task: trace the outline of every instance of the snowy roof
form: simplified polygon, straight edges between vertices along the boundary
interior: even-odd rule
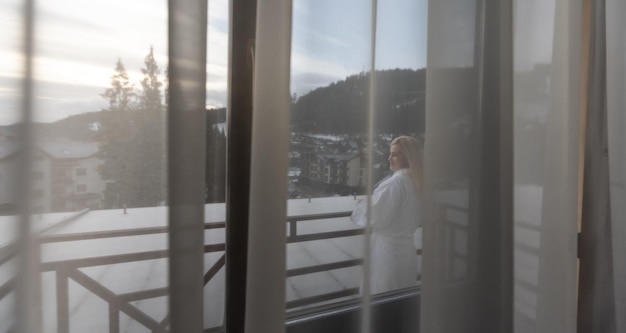
[[[57,141],[50,141],[38,142],[35,144],[41,151],[54,158],[60,159],[71,158],[71,159],[78,158],[85,158],[93,156],[98,152],[99,148],[98,144],[94,142],[82,142],[66,140],[61,140]],[[16,153],[20,148],[20,144],[16,141],[0,141],[0,159],[3,159]]]
[[[311,138],[318,139],[319,139],[327,141],[335,141],[335,142],[343,140],[345,136],[341,135],[321,134],[314,134],[310,133],[305,135]]]
[[[37,142],[37,147],[47,154],[55,158],[61,159],[68,158],[86,158],[95,155],[99,149],[98,144],[94,142],[83,142],[64,140],[60,140],[58,141],[53,141]]]
[[[301,173],[301,169],[299,168],[291,167],[293,168],[289,168],[288,172],[288,176],[291,177],[295,177],[300,175]]]
[[[18,151],[19,149],[19,143],[16,141],[0,141],[0,159],[3,159],[12,155]]]
[[[345,161],[349,161],[360,156],[359,155],[358,153],[341,153],[339,154],[318,154],[319,157],[323,159],[332,161],[336,162]]]

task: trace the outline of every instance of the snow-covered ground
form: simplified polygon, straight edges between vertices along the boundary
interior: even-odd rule
[[[32,216],[33,230],[48,235],[58,235],[155,227],[165,227],[167,223],[167,207],[131,208],[126,215],[122,210],[89,211],[85,213],[56,213]],[[537,286],[539,256],[524,249],[541,249],[541,237],[542,188],[535,186],[524,186],[515,188],[515,245],[515,265],[516,279],[525,282],[524,286]],[[155,234],[42,244],[41,249],[42,263],[162,250],[167,250],[167,234]],[[80,272],[99,283],[110,292],[117,295],[167,287],[167,257],[126,263],[79,268]],[[362,258],[363,236],[346,237],[287,244],[287,268],[292,269],[358,258]],[[68,284],[69,296],[70,332],[109,332],[109,310],[107,302],[71,279]],[[361,277],[360,266],[289,277],[286,285],[287,301],[358,287]],[[452,229],[453,237],[446,240],[447,246],[463,256],[471,249],[469,235],[463,234],[469,225],[467,210],[469,203],[467,190],[439,192],[436,199],[447,206],[443,217]],[[351,211],[356,203],[354,196],[325,198],[288,200],[288,216]],[[223,317],[225,270],[222,268],[204,288],[204,328],[220,326]],[[54,272],[43,272],[42,277],[42,295],[44,332],[57,332],[56,276]],[[298,222],[298,234],[304,234],[355,229],[348,217]],[[145,300],[131,301],[131,305],[142,311],[155,321],[160,322],[167,314],[167,297],[163,296]],[[525,289],[516,284],[515,310],[530,318],[536,316],[536,290]],[[0,259],[4,257],[2,250],[15,239],[18,217],[0,217]],[[0,332],[6,332],[12,324],[14,316],[14,294],[10,293],[0,300]],[[205,222],[220,222],[225,220],[225,208],[223,204],[210,204],[205,207]],[[150,332],[141,324],[121,312],[120,317],[120,332]],[[4,262],[0,261],[0,287],[15,274],[14,258]],[[219,244],[224,242],[224,229],[205,230],[205,244]],[[217,262],[223,252],[204,254],[205,272]],[[467,263],[455,263],[451,269],[452,277],[463,277]],[[421,249],[421,229],[416,235],[416,246]],[[73,219],[66,223],[59,223],[68,219]]]
[[[156,227],[165,227],[167,223],[167,207],[131,208],[126,215],[122,210],[89,211],[85,213],[58,213],[32,216],[33,230],[48,235],[58,235]],[[515,244],[523,247],[515,249],[515,265],[516,279],[524,281],[527,286],[537,285],[538,256],[523,249],[541,249],[540,233],[542,204],[542,188],[534,186],[516,187],[515,194]],[[167,250],[167,234],[155,234],[42,244],[41,259],[43,263],[163,250]],[[167,287],[167,257],[133,262],[79,268],[79,272],[98,282],[109,292],[117,295]],[[361,258],[363,249],[363,236],[346,237],[287,244],[287,268],[291,269]],[[71,279],[68,284],[69,296],[70,332],[109,332],[109,308],[107,302]],[[287,301],[358,287],[361,278],[360,266],[289,277],[286,285]],[[445,240],[447,248],[454,249],[457,254],[470,256],[471,240],[466,233],[469,226],[467,211],[469,203],[467,190],[438,192],[436,199],[447,207],[442,217],[448,225],[450,237]],[[351,197],[296,199],[288,201],[288,216],[351,211],[357,202]],[[225,276],[223,267],[204,288],[204,328],[220,326],[223,316]],[[42,295],[44,332],[57,332],[57,284],[55,272],[42,272]],[[304,234],[355,229],[348,217],[298,222],[298,234]],[[167,314],[167,296],[163,296],[144,300],[130,301],[131,305],[147,314],[153,321],[160,322]],[[516,284],[515,310],[533,319],[536,312],[536,290],[524,289]],[[0,217],[0,259],[4,258],[3,249],[15,239],[18,217]],[[0,332],[6,332],[12,324],[14,316],[14,294],[10,293],[0,300]],[[205,222],[220,222],[225,220],[225,208],[223,204],[210,204],[205,207]],[[120,332],[150,332],[146,327],[120,312]],[[15,274],[14,258],[4,262],[0,261],[0,287]],[[224,229],[205,230],[205,244],[220,244],[224,242]],[[465,274],[467,263],[455,261],[449,271],[457,279]],[[217,262],[223,252],[205,254],[204,267],[206,271]],[[421,249],[421,230],[416,235],[416,246]],[[58,224],[68,218],[72,221]]]
[[[167,250],[167,234],[154,234],[41,244],[41,259],[43,263],[163,250]],[[117,295],[167,287],[167,258],[79,268],[79,272],[98,282],[109,291]],[[165,227],[167,223],[167,207],[130,208],[126,214],[121,210],[89,211],[69,222],[45,231],[43,235],[59,235],[155,227]],[[361,258],[362,246],[362,235],[339,238],[287,244],[287,267],[290,269],[357,258]],[[68,286],[69,296],[70,332],[109,332],[109,312],[108,303],[70,278]],[[289,278],[286,287],[288,301],[345,289],[357,287],[360,281],[360,267],[349,267],[341,269],[298,276]],[[298,199],[288,201],[288,216],[351,211],[357,201],[352,197],[334,197],[330,198]],[[219,326],[223,317],[224,291],[224,268],[204,287],[205,328]],[[42,277],[42,292],[44,332],[56,332],[57,327],[56,272],[43,272]],[[298,234],[305,234],[352,229],[357,228],[346,217],[298,222]],[[158,323],[167,315],[167,297],[162,297],[130,302],[133,306],[145,313]],[[14,299],[12,293],[0,301],[0,331],[4,332],[10,327],[13,317]],[[0,249],[15,239],[16,217],[0,217]],[[35,230],[45,230],[74,215],[69,213],[34,216],[32,220]],[[225,220],[225,208],[223,204],[206,205],[205,222],[220,222]],[[141,332],[150,330],[121,312],[120,317],[120,332]],[[205,244],[219,244],[224,242],[224,229],[205,229]],[[13,275],[15,269],[13,259],[0,266],[0,286]],[[222,252],[205,254],[205,272],[222,256]]]

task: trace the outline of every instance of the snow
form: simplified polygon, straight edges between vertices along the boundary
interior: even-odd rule
[[[227,131],[228,127],[226,122],[222,122],[214,124],[214,127],[218,129],[218,130],[226,135],[228,134]]]
[[[168,207],[153,207],[148,208],[129,208],[126,215],[122,210],[93,210],[77,217],[72,213],[56,213],[33,216],[34,230],[46,230],[44,234],[57,235],[166,226]],[[41,263],[164,250],[168,248],[166,233],[41,244]],[[79,268],[79,272],[83,273],[116,295],[168,287],[168,258],[161,258],[132,262]],[[287,244],[287,265],[289,269],[360,258],[363,250],[363,236],[337,238]],[[108,331],[108,304],[101,298],[70,278],[69,283],[70,331],[95,333]],[[360,266],[291,277],[286,282],[287,301],[357,287],[360,282]],[[349,196],[326,198],[301,199],[288,200],[288,216],[351,211],[356,204],[355,197]],[[223,317],[225,273],[223,267],[204,289],[204,327],[208,328],[221,325]],[[57,332],[56,276],[55,272],[45,272],[41,274],[44,332]],[[356,229],[348,217],[298,222],[298,234],[306,234],[342,230]],[[133,306],[144,312],[158,323],[167,315],[167,296],[131,302]],[[0,331],[6,331],[14,318],[13,292],[0,301]],[[15,236],[14,229],[17,219],[13,217],[0,217],[0,246],[6,246]],[[205,207],[205,222],[220,222],[225,220],[225,204],[210,204]],[[121,312],[120,319],[121,332],[147,331],[141,324]],[[225,232],[223,228],[205,230],[205,244],[218,244],[224,242]],[[15,269],[12,259],[0,266],[0,285],[14,275]],[[204,254],[204,270],[208,271],[221,256],[222,252]],[[50,229],[64,219],[75,217],[72,221]]]
[[[345,140],[345,136],[339,135],[316,134],[307,134],[308,137],[324,140],[337,142]]]
[[[125,215],[122,209],[90,211],[68,223],[59,225],[64,219],[75,217],[75,213],[57,213],[31,216],[33,229],[39,231],[58,225],[43,234],[57,235],[167,226],[167,207],[130,208]],[[163,250],[167,250],[167,233],[41,244],[41,259],[43,263]],[[168,258],[162,258],[125,263],[78,268],[80,272],[99,282],[102,286],[117,295],[140,291],[167,287]],[[108,332],[108,306],[106,302],[79,284],[70,279],[69,286],[70,330],[81,332]],[[323,272],[313,274],[324,278],[314,279],[309,275],[295,277],[288,282],[289,300],[354,286],[358,283],[358,268],[353,267],[342,272]],[[340,240],[322,240],[288,245],[288,256],[289,268],[336,261],[356,256],[360,251],[351,250],[351,255],[342,246]],[[324,198],[289,200],[287,213],[291,216],[351,210],[355,203],[352,197]],[[223,316],[224,292],[224,267],[205,287],[205,328],[220,326]],[[42,292],[44,332],[55,332],[57,327],[56,320],[56,275],[52,272],[44,272],[42,276]],[[346,218],[299,222],[299,234],[355,228]],[[160,323],[167,313],[167,296],[152,299],[133,301],[133,305]],[[0,246],[7,246],[15,237],[16,217],[0,217]],[[0,332],[8,329],[13,317],[13,293],[0,301]],[[220,222],[225,220],[225,204],[210,204],[205,207],[205,222]],[[224,229],[205,229],[205,244],[223,244],[225,237]],[[121,331],[133,332],[147,330],[142,325],[122,313],[120,320]],[[0,284],[5,282],[16,272],[13,259],[0,266]],[[222,253],[206,253],[204,266],[206,271],[221,257]],[[338,282],[341,276],[346,282]],[[360,241],[350,243],[360,245]]]

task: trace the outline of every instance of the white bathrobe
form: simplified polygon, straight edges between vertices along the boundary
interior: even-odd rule
[[[417,256],[413,238],[415,230],[421,225],[419,214],[420,210],[420,203],[407,169],[401,169],[385,180],[376,188],[370,198],[372,210],[371,215],[371,260],[370,285],[372,294],[413,286],[416,284],[417,268]],[[352,221],[361,226],[366,226],[367,216],[367,200],[363,200],[356,207],[351,216]]]

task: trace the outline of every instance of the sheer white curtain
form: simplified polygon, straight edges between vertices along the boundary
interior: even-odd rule
[[[424,278],[422,304],[422,330],[430,332],[470,331],[498,323],[518,332],[572,332],[577,330],[578,302],[577,237],[580,206],[579,193],[583,156],[580,150],[585,119],[580,117],[598,111],[585,106],[581,87],[594,83],[582,79],[586,70],[583,34],[590,27],[583,22],[583,1],[513,1],[514,32],[508,36],[503,32],[495,43],[489,44],[489,34],[508,13],[504,2],[477,1],[474,8],[461,11],[454,1],[430,2],[427,98],[426,180],[431,194],[425,229]],[[620,285],[623,275],[617,241],[624,234],[620,227],[621,209],[614,206],[614,202],[623,202],[620,192],[622,170],[620,153],[623,149],[621,132],[623,107],[621,91],[623,60],[623,38],[618,37],[618,17],[624,14],[621,5],[607,3],[607,86],[608,122],[611,187],[611,231],[603,236],[613,238],[612,258],[615,292],[596,300],[600,306],[615,301],[615,315],[619,317]],[[504,130],[511,112],[513,146],[489,147],[488,140],[503,140],[489,126]],[[467,122],[465,141],[444,137],[443,130],[454,123]],[[514,45],[514,63],[507,64],[505,59],[494,55],[512,41]],[[490,99],[512,99],[512,109],[505,104],[490,109]],[[496,71],[500,74],[502,90],[488,90]],[[462,37],[462,31],[456,27],[474,23],[473,35]],[[508,203],[505,197],[490,197],[499,186],[502,194],[510,193],[512,202]],[[512,159],[514,174],[506,176],[506,159]],[[511,306],[512,321],[507,323],[507,311],[498,311],[498,303],[501,309]],[[497,113],[504,122],[496,124],[487,119]],[[463,165],[464,169],[455,173],[450,164]],[[506,90],[507,79],[516,87],[511,92]],[[603,181],[591,178],[589,186],[597,186]],[[498,156],[502,157],[500,167],[491,160]],[[513,213],[507,216],[506,206],[512,203]],[[489,168],[491,176],[486,176],[478,170]],[[457,59],[463,54],[470,60],[462,63]],[[486,65],[500,60],[500,68]],[[500,210],[501,216],[490,214],[488,210]],[[488,16],[497,7],[501,15]],[[511,273],[504,262],[508,261],[514,266]],[[513,181],[513,188],[507,188],[507,181]],[[459,208],[464,212],[461,219],[457,212]],[[508,258],[507,249],[515,252]],[[512,77],[507,77],[507,71],[513,71]],[[457,207],[449,207],[454,200]]]
[[[606,6],[585,7],[585,0],[435,0],[428,3],[427,28],[428,51],[426,62],[425,188],[423,257],[420,313],[401,313],[418,322],[421,332],[586,332],[579,319],[591,312],[603,311],[617,333],[626,330],[626,242],[626,96],[626,3],[620,0],[605,0]],[[203,1],[169,1],[169,166],[169,209],[150,215],[168,218],[142,220],[150,225],[140,233],[160,233],[164,236],[127,245],[141,251],[142,259],[159,261],[141,269],[112,271],[116,278],[110,285],[98,285],[89,292],[100,297],[89,306],[74,306],[83,320],[96,308],[106,314],[96,323],[71,324],[70,290],[95,276],[106,276],[108,271],[88,268],[113,259],[107,251],[116,251],[119,243],[62,252],[98,252],[98,262],[42,273],[40,269],[53,267],[58,260],[43,260],[39,235],[47,220],[33,207],[37,140],[33,126],[35,94],[33,68],[36,45],[35,1],[24,0],[23,23],[21,114],[18,142],[22,149],[14,167],[20,187],[14,191],[19,213],[2,219],[0,258],[0,304],[0,329],[28,333],[102,328],[117,331],[122,312],[129,329],[145,326],[154,331],[201,332],[203,328],[203,297],[204,175],[207,6]],[[374,172],[373,153],[387,154],[387,136],[406,133],[385,133],[376,126],[383,124],[376,98],[386,87],[378,87],[376,70],[387,69],[383,60],[394,59],[395,36],[426,35],[425,29],[395,29],[388,19],[378,30],[378,14],[388,13],[394,3],[385,1],[360,2],[356,11],[343,7],[342,16],[358,12],[352,35],[364,40],[359,46],[310,30],[293,27],[292,0],[257,0],[256,40],[248,48],[254,68],[249,223],[245,315],[245,332],[285,332],[286,289],[289,255],[286,245],[287,179],[293,78],[297,75],[294,63],[308,63],[336,81],[353,73],[344,68],[314,61],[293,44],[292,35],[304,34],[359,53],[355,80],[368,75],[364,103],[353,102],[355,120],[369,126],[356,129],[357,134],[367,134],[370,162],[363,172],[371,191]],[[610,236],[611,245],[601,248],[610,258],[599,262],[603,272],[584,272],[588,276],[605,278],[609,287],[583,291],[594,300],[580,306],[577,254]],[[342,293],[359,317],[342,327],[368,333],[394,323],[372,323],[376,315],[366,286],[361,299],[355,292]],[[158,277],[155,288],[114,293],[139,280],[132,274],[146,271]],[[149,295],[169,298],[168,307],[147,308],[154,319],[130,301]],[[603,164],[585,162],[584,192],[605,191],[589,207],[579,201],[584,158],[605,159]],[[581,236],[593,243],[577,244],[579,218],[584,226],[604,228],[599,238]],[[369,242],[357,237],[356,256],[351,262],[367,266]],[[325,22],[326,5],[316,9],[319,21],[312,20],[312,28]],[[339,287],[355,291],[362,275],[350,273],[351,285]],[[595,27],[589,44],[584,43],[589,27]],[[57,304],[57,315],[49,315],[50,304]],[[587,125],[586,151],[580,150]],[[86,263],[71,256],[71,265]],[[373,140],[378,134],[383,138],[380,145]],[[591,24],[584,24],[584,17],[592,17]],[[601,215],[602,221],[584,218]],[[594,173],[600,164],[605,172]],[[595,9],[594,16],[584,10]]]
[[[623,240],[626,235],[626,181],[626,108],[626,66],[626,42],[624,38],[624,32],[626,28],[626,5],[623,1],[607,0],[606,5],[606,74],[607,124],[610,192],[612,240],[612,255],[616,328],[616,332],[622,332],[626,330],[626,319],[623,315],[626,311],[626,244]]]
[[[246,332],[277,332],[284,331],[285,323],[285,282],[286,276],[285,225],[281,223],[287,214],[287,158],[289,139],[289,105],[290,101],[289,84],[290,75],[291,9],[291,0],[262,0],[257,2],[257,32],[254,53],[254,74],[251,173],[248,254],[248,266],[245,327]]]
[[[436,131],[449,121],[444,115],[458,118],[464,111],[477,107],[468,116],[473,137],[486,135],[488,139],[499,139],[489,133],[488,122],[482,120],[490,114],[484,103],[495,96],[481,93],[494,69],[480,64],[494,49],[481,40],[496,23],[484,13],[498,4],[478,0],[476,14],[466,11],[463,22],[477,21],[475,60],[464,66],[475,70],[475,77],[450,74],[448,80],[441,69],[450,49],[464,45],[454,40],[451,2],[432,3],[429,15],[429,60],[427,144],[427,180],[433,193],[425,231],[425,274],[422,304],[423,330],[447,332],[451,330],[470,331],[476,317],[506,323],[506,312],[499,312],[482,304],[494,293],[500,295],[502,304],[513,303],[513,328],[516,332],[572,332],[611,326],[615,319],[619,331],[624,274],[621,239],[623,235],[623,141],[623,83],[624,54],[622,18],[625,10],[621,2],[608,2],[606,7],[582,1],[514,1],[514,33],[498,40],[503,48],[508,39],[514,40],[513,89],[512,94],[513,148],[500,153],[513,159],[512,220],[503,215],[497,222],[500,227],[512,224],[514,238],[509,241],[506,234],[498,235],[501,246],[513,249],[512,299],[506,300],[506,284],[491,283],[489,288],[481,289],[481,285],[497,274],[506,274],[507,265],[497,266],[495,257],[487,267],[478,264],[489,255],[479,250],[487,240],[489,231],[479,229],[491,221],[482,217],[487,209],[503,209],[507,202],[494,200],[482,207],[479,200],[489,196],[479,188],[486,184],[479,174],[467,173],[468,195],[461,195],[458,184],[454,191],[469,212],[467,245],[475,251],[467,262],[476,268],[474,275],[456,285],[446,281],[446,266],[457,262],[457,270],[462,267],[458,249],[449,245],[463,235],[461,229],[439,217],[449,211],[442,198],[436,195],[443,187],[439,182],[453,175],[442,167],[452,160],[444,154],[453,149],[471,150],[473,156],[464,160],[465,166],[483,168],[489,161],[487,146],[479,140],[460,142],[444,141]],[[586,205],[581,206],[579,199],[584,158],[593,159],[584,172]],[[582,256],[586,284],[579,287],[577,259],[578,250]],[[584,127],[599,138],[587,142],[587,156],[582,155]],[[604,61],[603,28],[606,27],[606,70],[600,66],[588,73],[588,68]],[[603,197],[595,196],[593,206],[588,195],[601,192],[605,182],[610,184],[610,193]],[[608,155],[608,178],[599,177],[597,169]],[[579,214],[581,210],[583,219],[583,245],[577,241]],[[592,248],[607,259],[590,266]],[[607,282],[605,286],[587,284],[589,276]],[[602,150],[602,134],[608,132],[608,152]],[[582,317],[596,320],[592,326],[581,326]],[[607,117],[601,116],[603,95],[607,101]],[[579,288],[593,288],[583,290],[585,303],[579,305]],[[506,185],[506,181],[494,173],[492,180]],[[596,43],[583,43],[591,33]],[[503,107],[496,111],[503,115],[510,111]],[[612,240],[607,250],[600,250],[608,240]],[[597,57],[588,64],[590,53]],[[451,91],[456,99],[446,100]],[[606,91],[602,78],[606,74]],[[500,98],[508,98],[502,90]],[[605,272],[613,272],[609,280]],[[506,66],[495,70],[506,71]],[[602,317],[609,322],[598,322]],[[595,7],[596,15],[589,13]]]
[[[522,332],[530,331],[545,332],[572,332],[576,330],[576,312],[577,278],[576,257],[578,209],[579,136],[582,5],[582,1],[516,1],[515,62],[515,144],[514,148],[515,160],[515,257],[515,330]]]
[[[429,5],[428,56],[426,94],[425,182],[428,195],[424,225],[424,257],[421,311],[421,332],[450,332],[509,331],[511,326],[512,278],[512,207],[511,203],[512,179],[512,122],[512,1],[430,1]]]
[[[207,40],[207,1],[168,1],[168,28],[169,84],[168,135],[168,199],[169,295],[169,330],[173,332],[202,331],[206,316],[204,309],[204,239],[205,207],[204,203],[205,191],[206,116]]]
[[[82,4],[64,2],[16,1],[1,8],[3,19],[21,23],[20,40],[13,43],[22,49],[1,54],[2,59],[20,59],[19,72],[11,81],[20,81],[21,85],[10,93],[20,97],[18,124],[2,124],[2,163],[0,169],[3,194],[8,177],[17,179],[9,202],[3,195],[3,209],[9,203],[17,208],[0,218],[0,330],[4,332],[133,331],[201,331],[203,327],[204,163],[207,2],[182,1],[127,5],[113,2]],[[112,91],[124,80],[128,81],[126,98],[139,97],[131,103],[121,103],[114,98],[103,100],[108,82]],[[167,102],[170,107],[170,155],[166,149],[164,117]],[[130,83],[136,79],[131,73],[153,76],[145,80],[140,94]],[[130,59],[130,55],[136,55],[138,40],[150,47],[148,56]],[[169,100],[163,97],[167,58],[169,62]],[[171,187],[166,187],[167,156],[176,161],[169,170]],[[97,21],[116,10],[116,23]],[[79,133],[107,133],[103,136],[75,135]],[[3,69],[2,90],[6,91],[6,74]],[[110,70],[117,59],[117,66],[112,80]],[[134,30],[138,20],[146,30]],[[141,73],[141,58],[148,69]],[[155,93],[148,104],[148,89]],[[63,129],[58,132],[49,128],[60,125]],[[17,147],[6,155],[6,147]],[[55,71],[63,67],[63,76]]]

